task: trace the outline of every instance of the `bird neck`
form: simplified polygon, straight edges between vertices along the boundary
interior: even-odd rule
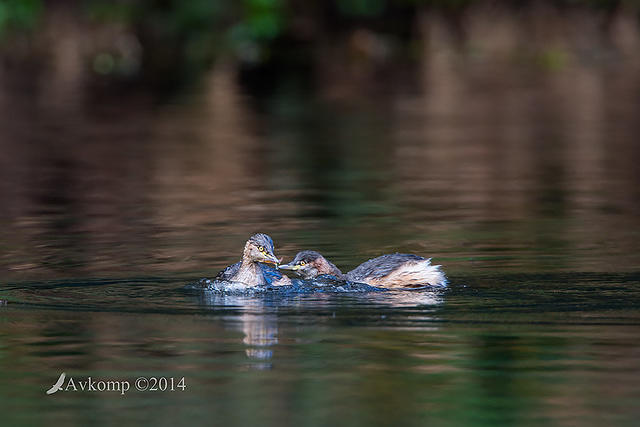
[[[260,265],[249,257],[246,252],[243,255],[242,261],[240,267],[236,276],[233,280],[247,284],[249,286],[254,286],[264,284],[264,279]]]
[[[316,268],[321,275],[327,274],[335,276],[339,279],[345,280],[346,277],[339,268],[322,256],[316,260]]]

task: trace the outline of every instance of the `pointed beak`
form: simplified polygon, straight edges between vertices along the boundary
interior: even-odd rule
[[[264,254],[264,258],[263,258],[262,262],[275,265],[276,267],[281,261],[282,260],[278,260],[273,254]]]
[[[282,270],[296,271],[299,267],[295,265],[289,264],[283,264],[278,266],[278,268]]]

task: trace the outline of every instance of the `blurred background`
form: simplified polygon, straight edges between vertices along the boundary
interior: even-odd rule
[[[192,0],[86,1],[2,0],[0,6],[0,266],[10,280],[162,273],[211,274],[238,258],[245,238],[255,230],[272,234],[279,255],[289,259],[298,249],[313,248],[326,252],[338,265],[351,268],[371,256],[397,250],[433,256],[455,275],[481,271],[627,271],[639,268],[640,160],[640,3],[630,0],[483,1],[479,0],[254,0],[228,1]]]

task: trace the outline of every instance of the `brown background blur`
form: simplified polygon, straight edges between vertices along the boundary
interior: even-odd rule
[[[247,0],[239,2],[179,1],[4,1],[0,2],[0,264],[11,278],[170,272],[207,274],[236,259],[246,235],[257,230],[273,234],[279,255],[287,259],[301,248],[321,249],[346,268],[383,252],[399,250],[432,255],[455,273],[480,268],[491,270],[624,270],[638,268],[639,171],[640,67],[639,5],[630,1],[395,1],[373,0],[295,1]]]

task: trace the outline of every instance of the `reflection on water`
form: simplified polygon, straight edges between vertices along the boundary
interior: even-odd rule
[[[630,271],[640,265],[636,248],[640,198],[637,169],[637,74],[628,65],[576,66],[532,76],[527,68],[511,64],[464,63],[461,57],[441,51],[411,69],[414,77],[380,95],[379,102],[363,104],[362,95],[339,101],[299,90],[277,94],[259,109],[236,79],[236,69],[223,63],[217,66],[196,93],[174,104],[154,105],[140,95],[123,95],[127,101],[102,94],[97,100],[78,98],[78,88],[65,90],[52,101],[45,88],[17,73],[2,73],[0,164],[4,173],[0,188],[3,251],[0,262],[10,278],[86,277],[181,272],[208,275],[238,259],[244,239],[255,230],[272,234],[280,256],[289,256],[301,249],[318,249],[346,270],[373,256],[398,250],[432,257],[451,271],[495,270]]]
[[[340,300],[339,294],[305,294],[297,297],[293,294],[273,296],[265,295],[252,296],[230,295],[223,295],[206,291],[199,295],[200,302],[213,310],[217,310],[223,307],[232,307],[238,310],[240,314],[234,315],[229,321],[232,329],[241,330],[244,335],[242,342],[248,347],[244,350],[248,358],[259,362],[252,366],[257,369],[268,369],[273,366],[269,363],[273,356],[273,348],[278,342],[278,309],[290,307],[316,309],[332,306],[332,300]],[[444,303],[444,295],[446,291],[437,291],[401,291],[378,293],[356,294],[347,296],[350,305],[369,309],[400,308],[404,307],[411,308],[419,307],[423,314],[422,321],[433,321],[434,317],[427,315],[438,305]],[[385,319],[387,315],[381,314],[381,319]]]
[[[200,296],[202,303],[208,305],[214,310],[221,307],[236,307],[243,313],[230,321],[236,329],[242,330],[244,337],[242,341],[247,347],[245,351],[247,357],[257,362],[253,367],[257,369],[268,369],[272,367],[269,362],[273,355],[273,346],[278,344],[277,305],[271,304],[259,296],[252,297],[233,295],[223,295],[204,291]]]

